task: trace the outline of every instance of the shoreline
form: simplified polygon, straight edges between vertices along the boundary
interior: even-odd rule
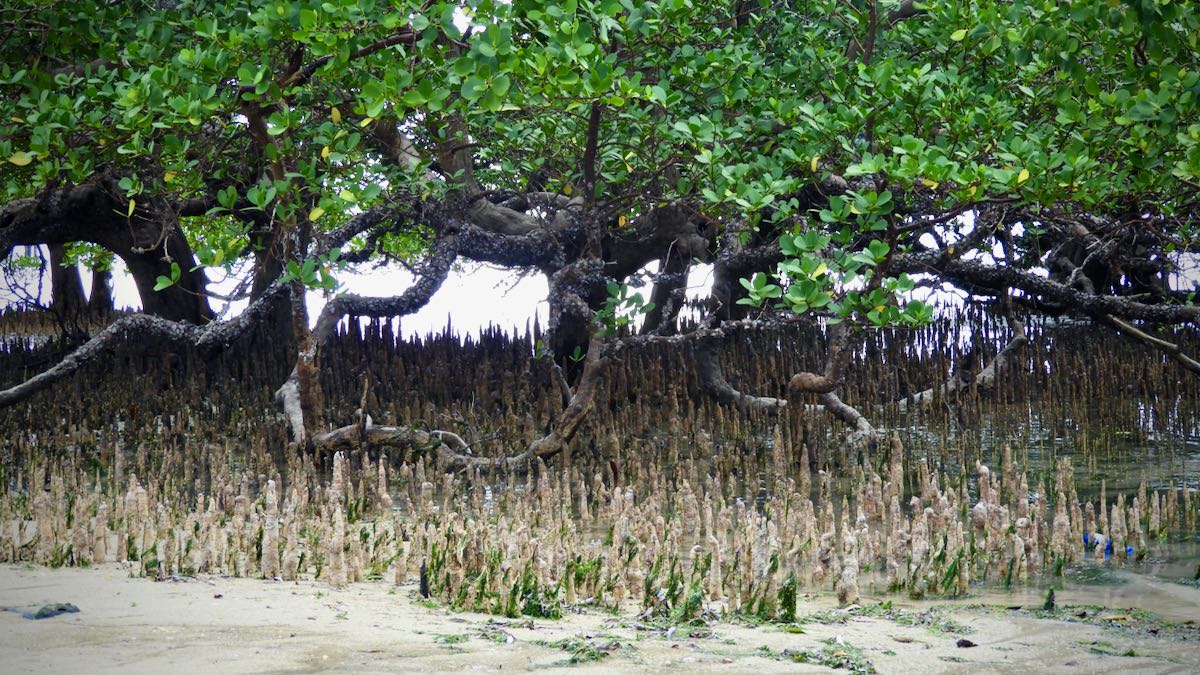
[[[247,673],[578,670],[656,672],[666,670],[697,672],[829,672],[829,665],[842,665],[844,673],[866,664],[881,673],[1022,672],[1196,672],[1200,670],[1200,626],[1146,618],[1144,613],[1116,608],[1086,621],[1065,612],[1078,595],[1072,591],[1059,594],[1064,620],[1005,610],[997,596],[986,594],[960,602],[911,602],[893,598],[893,612],[878,612],[864,599],[862,613],[839,610],[832,596],[805,595],[798,612],[806,621],[789,626],[721,620],[698,628],[638,620],[633,611],[617,616],[597,610],[566,614],[561,620],[517,619],[458,612],[416,598],[416,584],[397,587],[385,582],[360,582],[341,589],[309,580],[290,582],[207,576],[160,582],[131,577],[120,563],[86,569],[0,566],[0,608],[26,611],[48,603],[73,602],[81,611],[40,620],[25,619],[16,611],[0,611],[0,661],[5,672],[200,672]],[[957,647],[963,638],[978,646]]]

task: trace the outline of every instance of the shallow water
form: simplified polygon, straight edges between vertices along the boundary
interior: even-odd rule
[[[1098,504],[1103,485],[1110,509],[1119,493],[1130,502],[1144,479],[1147,493],[1186,487],[1194,500],[1200,497],[1200,431],[1196,426],[1196,411],[1175,407],[1170,415],[1155,418],[1139,403],[1128,400],[1117,415],[1086,409],[1074,418],[1052,416],[1032,405],[993,406],[981,419],[979,427],[952,431],[949,436],[918,428],[901,433],[906,448],[914,458],[926,456],[933,467],[941,467],[953,476],[959,469],[954,453],[944,450],[947,443],[974,448],[995,477],[1000,470],[1004,445],[1010,445],[1018,472],[1028,470],[1031,492],[1038,490],[1035,481],[1041,477],[1047,486],[1053,485],[1055,466],[1060,457],[1070,457],[1080,504]],[[1062,588],[1071,597],[1085,603],[1087,597],[1106,597],[1117,605],[1135,606],[1152,611],[1181,611],[1181,618],[1200,619],[1200,532],[1177,529],[1150,541],[1142,560],[1128,561],[1110,556],[1099,562],[1089,558],[1066,569],[1063,577],[1043,576],[1034,588],[1016,594],[1042,593],[1046,587]],[[978,497],[975,469],[968,467],[968,488],[973,498]]]
[[[1169,621],[1200,621],[1200,587],[1167,580],[1160,576],[1139,571],[1105,568],[1091,564],[1071,568],[1060,578],[1044,578],[1041,586],[1025,586],[1008,589],[979,586],[966,598],[949,600],[949,604],[979,604],[1009,606],[1020,606],[1026,609],[1039,609],[1045,603],[1046,587],[1055,587],[1056,603],[1061,606],[1099,606],[1115,609],[1137,609],[1152,612]],[[933,604],[945,604],[933,599]]]

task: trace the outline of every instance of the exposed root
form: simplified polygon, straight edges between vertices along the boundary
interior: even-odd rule
[[[883,432],[873,426],[860,411],[846,403],[835,393],[841,384],[849,354],[847,332],[840,324],[830,327],[829,353],[823,374],[804,372],[795,374],[789,382],[789,390],[798,393],[818,394],[820,404],[806,404],[805,411],[814,414],[830,414],[852,428],[845,438],[847,445],[854,446],[877,439]],[[774,413],[788,405],[787,399],[747,395],[733,388],[724,378],[717,353],[717,341],[714,335],[704,335],[695,348],[696,365],[703,389],[720,403],[733,405],[743,412],[751,410]],[[719,335],[716,329],[709,329]]]
[[[975,285],[981,288],[997,290],[1008,288],[1019,289],[1029,295],[1077,312],[1094,316],[1109,315],[1128,320],[1133,319],[1160,323],[1200,325],[1200,307],[1168,304],[1146,304],[1127,297],[1108,294],[1093,294],[1012,266],[991,265],[977,260],[964,260],[948,258],[937,250],[917,253],[897,253],[892,260],[892,272],[930,273],[957,284]]]
[[[353,294],[346,294],[335,297],[326,304],[311,334],[297,355],[297,363],[288,378],[275,393],[276,400],[282,408],[292,433],[293,441],[307,446],[310,434],[302,404],[302,379],[299,374],[303,368],[315,373],[319,370],[318,354],[321,347],[330,340],[338,323],[345,316],[388,318],[410,314],[424,306],[444,281],[457,254],[453,235],[438,240],[423,273],[403,294],[389,297],[366,297]]]
[[[354,424],[317,434],[312,439],[313,447],[320,452],[354,449],[362,444],[378,448],[405,448],[413,451],[416,459],[423,454],[435,452],[442,467],[450,471],[464,470],[491,461],[469,455],[469,446],[460,436],[448,431],[428,431],[399,426],[365,425]]]
[[[817,393],[820,405],[808,406],[809,411],[828,413],[852,428],[845,437],[846,445],[854,447],[877,439],[884,432],[875,428],[860,411],[843,401],[837,392],[842,383],[847,362],[850,356],[848,333],[843,324],[835,324],[829,327],[829,345],[824,372],[820,374],[805,372],[794,374],[789,383],[789,389],[799,393]]]
[[[458,435],[447,431],[426,431],[400,426],[375,426],[361,422],[314,435],[312,441],[313,448],[321,452],[352,449],[364,443],[372,447],[408,448],[419,453],[435,452],[444,471],[460,472],[478,469],[485,473],[501,469],[522,475],[539,460],[547,460],[562,452],[581,426],[593,404],[597,388],[608,362],[604,355],[602,330],[596,328],[593,333],[581,378],[565,409],[559,415],[548,434],[532,443],[526,451],[514,456],[495,458],[475,457],[470,454],[469,444]]]
[[[1112,315],[1105,315],[1101,320],[1119,331],[1158,349],[1191,371],[1200,373],[1200,362],[1183,353],[1178,343],[1173,343],[1150,334]]]
[[[841,400],[836,392],[827,392],[820,395],[819,399],[824,410],[852,428],[845,439],[848,446],[853,447],[880,437],[884,434],[883,430],[876,429],[857,409]]]
[[[793,375],[789,383],[789,389],[801,393],[827,394],[836,391],[840,386],[843,378],[845,365],[849,355],[847,333],[843,324],[834,324],[829,327],[829,350],[824,371],[821,375],[809,372],[803,372]]]
[[[971,388],[984,389],[992,388],[996,383],[998,371],[1009,366],[1014,359],[1017,352],[1029,342],[1024,323],[1017,318],[1012,310],[1010,297],[1005,296],[1006,318],[1014,336],[1009,341],[984,368],[972,377],[966,378],[957,374],[953,375],[941,386],[927,389],[897,402],[901,412],[907,411],[910,402],[916,407],[924,407],[936,400],[944,400],[962,390]]]
[[[225,322],[213,322],[203,327],[144,314],[137,314],[121,318],[106,327],[94,337],[73,351],[52,367],[20,383],[0,392],[0,407],[5,407],[19,402],[71,375],[87,364],[115,349],[127,348],[132,345],[143,345],[148,341],[159,341],[164,344],[195,348],[202,352],[222,349],[244,334],[260,320],[268,316],[274,304],[283,294],[284,287],[277,284],[269,289],[237,317]]]
[[[703,390],[715,398],[719,403],[733,405],[742,411],[776,412],[787,405],[787,400],[769,397],[758,397],[745,394],[733,388],[724,377],[717,354],[717,345],[715,340],[707,339],[699,341],[695,350],[696,366]]]
[[[592,324],[589,348],[580,379],[571,396],[568,404],[555,421],[547,435],[533,442],[527,451],[517,456],[496,461],[504,464],[511,469],[538,459],[547,459],[561,452],[574,436],[585,419],[593,404],[598,384],[608,363],[608,359],[604,355],[604,342],[603,331],[597,326]]]

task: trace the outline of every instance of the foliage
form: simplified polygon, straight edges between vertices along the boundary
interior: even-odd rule
[[[888,25],[881,13],[898,10],[895,3],[821,1],[794,5],[761,2],[763,9],[738,21],[729,3],[618,0],[415,2],[372,0],[229,0],[217,3],[179,0],[167,3],[40,2],[6,12],[5,53],[22,56],[0,66],[8,115],[0,138],[1,178],[9,200],[104,173],[117,176],[131,215],[138,204],[212,198],[207,214],[183,219],[202,266],[221,267],[247,252],[245,216],[265,217],[277,226],[329,228],[400,193],[436,196],[454,187],[454,176],[437,177],[436,144],[462,124],[476,149],[478,179],[491,190],[547,189],[569,195],[582,184],[588,109],[601,111],[595,193],[618,223],[634,219],[656,204],[681,199],[736,230],[787,222],[778,287],[755,274],[748,300],[883,324],[923,322],[928,308],[896,302],[912,285],[901,277],[872,277],[911,217],[1003,197],[1041,208],[1151,211],[1171,219],[1189,205],[1177,186],[1200,179],[1200,70],[1196,63],[1200,16],[1192,4],[1151,2],[1063,3],[1040,0],[929,3],[918,18]],[[800,188],[833,173],[867,182],[817,209],[826,233],[818,236],[798,216]],[[382,126],[409,133],[417,151],[409,161],[389,161]],[[327,287],[314,267],[293,274]]]
[[[1069,4],[1053,0],[726,2],[603,0],[141,0],[123,3],[35,0],[0,12],[0,84],[5,113],[0,134],[0,258],[26,245],[66,246],[67,260],[104,268],[121,256],[154,320],[134,316],[141,332],[215,351],[292,301],[291,336],[307,335],[305,289],[338,292],[337,272],[349,265],[402,263],[417,281],[389,299],[342,294],[327,304],[281,393],[294,439],[310,444],[321,426],[320,347],[343,316],[395,317],[426,304],[458,257],[543,273],[549,281],[550,332],[539,354],[554,356],[568,379],[599,376],[606,359],[587,359],[591,321],[605,328],[594,344],[608,343],[643,316],[642,330],[666,339],[676,329],[692,265],[713,262],[713,291],[689,337],[716,339],[732,328],[720,323],[787,311],[856,327],[921,326],[935,315],[922,288],[951,284],[970,298],[1002,304],[1019,348],[1025,329],[1011,308],[1087,315],[1154,346],[1197,373],[1200,363],[1130,322],[1200,323],[1182,266],[1200,252],[1196,231],[1200,202],[1200,12],[1193,4],[1136,0]],[[832,391],[854,350],[836,330],[825,375],[794,380],[800,392],[827,396],[825,409],[865,434],[868,423]],[[739,407],[778,409],[778,399],[740,396],[722,376],[710,341],[696,361],[704,390]],[[559,452],[582,422],[593,387],[566,385],[571,401],[536,452],[547,457]],[[216,277],[234,282],[230,301],[248,299],[247,321],[218,321],[206,286]],[[503,611],[538,614],[558,606],[551,589],[513,587]],[[104,350],[92,350],[3,399],[6,405],[62,378]],[[630,278],[656,266],[650,301],[629,291]],[[779,599],[758,589],[753,612],[773,617]],[[687,606],[688,588],[680,582],[669,606]],[[92,339],[119,342],[129,333],[113,329]]]
[[[656,304],[652,302],[646,302],[640,294],[636,293],[631,294],[628,285],[609,282],[606,286],[608,296],[603,306],[597,313],[599,319],[603,325],[607,334],[612,335],[617,333],[619,329],[629,326],[637,316],[650,312]]]
[[[860,673],[864,674],[877,672],[871,662],[866,658],[861,649],[853,646],[839,638],[830,638],[822,641],[821,647],[808,649],[785,649],[780,652],[775,652],[766,646],[759,647],[756,653],[766,658],[777,660],[788,660],[798,663],[821,665],[834,670],[847,670],[852,673]]]
[[[445,644],[457,644],[465,642],[470,638],[469,634],[464,633],[462,634],[439,634],[435,635],[434,640],[436,643]]]

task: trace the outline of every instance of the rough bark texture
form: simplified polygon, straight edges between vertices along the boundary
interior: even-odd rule
[[[88,309],[94,316],[108,316],[114,309],[113,285],[111,269],[102,270],[93,270],[91,289],[88,301]]]
[[[565,408],[550,432],[520,456],[492,465],[510,468],[560,453],[583,422],[609,356],[657,339],[694,341],[695,364],[703,389],[718,401],[745,411],[776,412],[788,404],[787,399],[747,394],[733,388],[722,372],[717,338],[748,327],[770,325],[779,319],[768,313],[747,320],[739,279],[773,269],[782,258],[776,232],[765,226],[742,240],[744,224],[728,223],[718,242],[718,225],[684,203],[662,202],[625,224],[587,200],[543,192],[492,194],[471,179],[471,159],[461,139],[438,150],[444,168],[464,171],[465,183],[443,200],[401,200],[366,210],[310,245],[293,231],[293,258],[320,256],[358,236],[367,244],[345,256],[359,263],[373,258],[382,235],[417,226],[432,229],[435,237],[430,257],[418,270],[416,283],[401,295],[375,298],[346,294],[330,299],[310,335],[299,284],[282,285],[268,269],[255,276],[250,309],[231,321],[198,326],[212,317],[203,298],[204,276],[187,272],[168,290],[158,294],[144,288],[175,261],[188,270],[192,255],[178,225],[179,210],[163,204],[138,205],[131,215],[103,182],[52,191],[39,201],[23,200],[0,207],[0,252],[18,244],[94,241],[122,256],[138,281],[149,316],[130,317],[110,326],[56,367],[0,394],[0,405],[9,405],[68,375],[136,331],[156,340],[218,350],[258,321],[289,318],[299,347],[294,372],[276,393],[296,440],[303,445],[341,447],[349,432],[325,432],[319,382],[320,352],[344,317],[394,318],[416,311],[430,299],[457,257],[514,268],[537,269],[549,279],[549,343],[564,373],[559,382]],[[1200,365],[1170,344],[1130,322],[1198,324],[1200,309],[1098,292],[1092,276],[1080,272],[1114,247],[1096,242],[1061,278],[1046,278],[1018,267],[963,259],[950,248],[891,254],[879,274],[930,273],[975,292],[1004,298],[1015,288],[1020,300],[1089,315],[1157,348],[1195,371]],[[851,428],[847,439],[854,443],[879,435],[863,414],[840,398],[839,389],[850,354],[848,332],[837,326],[828,331],[828,354],[823,372],[798,372],[789,379],[789,395],[816,395],[806,410],[835,416]],[[661,264],[650,296],[656,307],[646,316],[644,336],[600,336],[596,315],[607,299],[607,284],[622,281],[655,260]],[[709,259],[715,249],[715,281],[707,319],[684,335],[673,335],[691,261]],[[909,397],[918,406],[966,387],[989,386],[1025,341],[1023,326],[1016,321],[1013,340],[983,370]],[[412,432],[372,427],[362,418],[357,425],[359,443],[425,443]],[[959,245],[969,249],[984,243],[1009,212],[992,209]],[[803,205],[816,205],[850,187],[836,176],[797,195]],[[412,162],[414,147],[397,130],[376,135],[398,163]],[[457,457],[455,467],[476,466],[459,448],[445,446]],[[586,347],[586,360],[567,358]]]
[[[76,242],[87,242],[101,246],[122,258],[133,277],[146,312],[170,320],[201,324],[214,318],[205,296],[207,280],[202,270],[192,270],[195,265],[194,255],[178,223],[178,215],[166,205],[138,205],[130,214],[127,201],[113,196],[117,193],[106,180],[53,190],[39,199],[17,200],[0,207],[0,257],[6,257],[16,245],[60,245]],[[154,291],[158,276],[172,277],[172,263],[176,263],[181,271],[178,282],[160,291]]]
[[[86,305],[80,273],[76,265],[67,265],[65,246],[61,244],[53,244],[48,246],[51,283],[51,308],[62,317],[76,317]]]
[[[318,318],[315,328],[300,341],[296,365],[291,374],[275,395],[286,416],[295,442],[305,446],[316,434],[317,425],[321,423],[320,387],[316,379],[320,369],[319,352],[334,334],[337,324],[346,316],[381,318],[399,317],[412,313],[424,306],[444,281],[457,255],[455,237],[449,236],[439,241],[435,246],[434,253],[413,285],[402,294],[389,297],[366,297],[345,293],[330,300]]]
[[[1051,303],[1092,316],[1111,315],[1126,319],[1144,320],[1154,323],[1191,324],[1200,326],[1200,307],[1143,303],[1126,297],[1111,295],[1094,295],[1042,276],[1016,268],[948,257],[940,252],[930,252],[896,254],[892,260],[892,270],[897,273],[932,273],[949,280],[991,290],[998,294],[1008,288],[1017,289]]]
[[[788,404],[787,400],[770,397],[763,397],[748,395],[736,390],[724,377],[717,352],[717,343],[714,339],[700,340],[695,349],[696,366],[703,390],[720,403],[733,406],[743,411],[753,411],[776,412]]]

